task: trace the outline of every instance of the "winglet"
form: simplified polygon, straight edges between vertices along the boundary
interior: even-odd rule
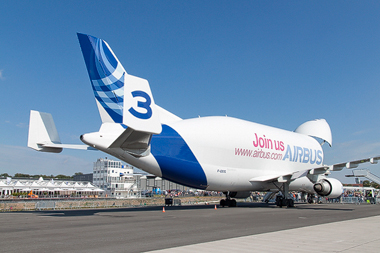
[[[53,118],[51,114],[32,110],[30,112],[30,118],[28,138],[28,147],[38,151],[46,152],[59,153],[65,148],[71,149],[92,150],[97,150],[94,148],[86,145],[68,144],[62,144],[59,137]]]
[[[61,144],[61,142],[54,122],[51,114],[30,110],[30,118],[28,140],[28,147],[29,147],[38,151],[60,153],[63,149],[59,147],[44,147],[44,145],[55,144]]]

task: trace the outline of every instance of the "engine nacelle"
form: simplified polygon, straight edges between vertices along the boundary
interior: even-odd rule
[[[229,192],[228,196],[232,198],[248,198],[251,194],[251,192],[249,191],[246,191],[242,192]]]
[[[343,192],[343,187],[342,183],[338,180],[333,178],[325,178],[327,179],[323,179],[315,184],[314,185],[314,190],[318,195],[332,198],[336,198],[340,196]]]

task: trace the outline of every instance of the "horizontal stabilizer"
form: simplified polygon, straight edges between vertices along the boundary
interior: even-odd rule
[[[98,150],[94,148],[87,145],[73,144],[43,144],[42,147],[47,148],[59,148],[64,149],[62,148],[71,149],[88,150]]]
[[[93,148],[86,145],[80,145],[62,144],[59,137],[53,118],[51,114],[37,111],[31,110],[30,115],[29,129],[28,138],[28,147],[29,147],[35,150],[45,152],[60,153],[63,148],[75,149],[90,150],[97,150]]]

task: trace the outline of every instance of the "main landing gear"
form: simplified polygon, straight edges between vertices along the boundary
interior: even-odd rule
[[[289,207],[294,207],[294,200],[290,198],[288,198],[289,194],[289,182],[287,181],[282,183],[282,187],[279,187],[275,184],[276,187],[281,191],[282,195],[277,195],[275,204],[281,208],[284,206]]]
[[[284,206],[289,207],[294,207],[294,200],[292,199],[287,199],[280,195],[278,195],[277,197],[276,195],[276,200],[275,204],[281,208]]]
[[[231,199],[230,194],[229,196],[229,192],[224,192],[225,196],[226,194],[226,199],[224,199],[220,200],[220,206],[223,207],[227,206],[230,207],[236,207],[236,201],[235,199]]]

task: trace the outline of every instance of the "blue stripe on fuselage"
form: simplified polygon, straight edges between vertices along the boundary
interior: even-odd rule
[[[161,134],[152,136],[151,145],[151,152],[159,164],[163,178],[180,184],[199,189],[205,189],[207,186],[207,181],[206,176],[201,166],[185,141],[174,129],[166,125],[162,125],[162,130]]]

